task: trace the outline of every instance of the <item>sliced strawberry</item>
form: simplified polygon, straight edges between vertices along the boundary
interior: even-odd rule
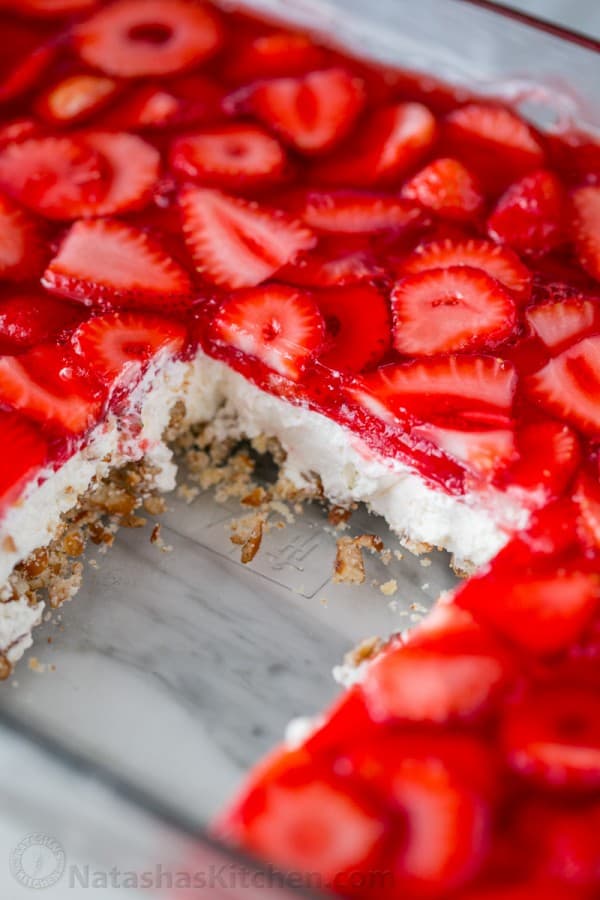
[[[466,164],[482,181],[487,188],[494,191],[501,189],[533,169],[544,166],[544,152],[532,128],[513,112],[503,107],[485,103],[471,103],[451,112],[446,118],[444,129],[444,146],[448,151]]]
[[[268,367],[293,380],[298,379],[303,366],[323,343],[324,331],[323,319],[315,302],[309,294],[283,285],[269,285],[239,291],[226,300],[214,319],[213,326],[217,340],[223,341],[244,353],[256,357]]]
[[[156,149],[138,136],[108,132],[94,132],[86,134],[86,143],[99,154],[109,167],[110,177],[106,194],[100,198],[88,212],[83,211],[82,215],[100,215],[104,216],[143,208],[148,202],[159,177],[160,157]]]
[[[65,136],[33,138],[5,146],[0,152],[0,183],[4,189],[25,205],[50,218],[63,219],[76,218],[96,209],[97,205],[106,197],[110,175],[108,164],[90,144],[79,138]]]
[[[368,668],[362,685],[370,713],[374,720],[382,723],[405,722],[435,723],[439,724],[479,718],[491,708],[505,683],[505,669],[501,659],[490,653],[444,653],[431,649],[404,647],[377,657]]]
[[[0,194],[0,232],[2,236],[0,243],[0,279],[15,281],[33,279],[37,277],[43,267],[44,247],[40,228],[33,218],[5,195]]]
[[[175,174],[182,178],[234,190],[260,187],[280,180],[286,166],[286,154],[278,141],[261,128],[247,124],[230,124],[178,138],[173,144],[170,155],[170,164]]]
[[[600,409],[597,399],[600,394],[600,336],[585,338],[552,359],[538,372],[526,378],[526,384],[531,397],[552,413],[572,424],[591,436],[597,436],[600,432]]]
[[[57,49],[56,44],[50,43],[35,47],[29,52],[23,51],[14,67],[4,74],[0,83],[0,102],[11,101],[37,86],[46,75],[46,71],[54,61]],[[11,42],[11,32],[5,33],[5,24],[3,21],[3,41]]]
[[[478,182],[465,166],[457,160],[445,157],[437,159],[415,174],[403,187],[402,195],[445,218],[460,221],[469,221],[478,218],[482,211],[485,200]]]
[[[560,300],[544,303],[538,306],[530,307],[525,314],[528,323],[534,332],[547,347],[554,350],[593,330],[597,330],[600,323],[600,304],[592,300],[581,297],[566,297]]]
[[[550,251],[564,241],[564,223],[566,207],[566,197],[562,184],[556,175],[550,171],[542,169],[529,174],[510,186],[498,201],[488,220],[487,227],[491,237],[509,246],[519,253],[524,254],[541,255]]]
[[[347,190],[348,191],[323,192],[309,191],[303,200],[299,213],[304,221],[313,229],[327,233],[354,234],[373,234],[388,230],[402,230],[423,220],[422,215],[418,207],[393,195],[379,194]]]
[[[489,773],[469,772],[466,766],[467,762],[490,769],[491,765],[483,746],[466,738],[418,738],[394,736],[360,745],[336,761],[336,770],[362,779],[379,794],[380,802],[391,805],[404,822],[404,833],[395,850],[393,866],[394,886],[398,896],[438,895],[457,887],[471,879],[485,860],[489,842],[490,812],[485,801],[474,788],[479,777],[488,780]]]
[[[12,354],[35,347],[36,345],[56,339],[68,332],[81,322],[82,316],[81,308],[52,297],[42,292],[25,292],[13,293],[0,300],[0,353]]]
[[[521,777],[547,788],[589,791],[600,788],[600,699],[596,692],[559,687],[552,689],[539,690],[524,696],[520,702],[506,710],[502,731],[502,741],[508,764]]]
[[[390,316],[387,301],[377,289],[368,285],[323,290],[314,295],[325,322],[327,335],[329,339],[329,348],[320,355],[320,362],[325,366],[338,371],[359,372],[369,366],[377,364],[390,348],[391,344]]]
[[[264,123],[299,151],[306,153],[318,153],[326,151],[339,143],[351,130],[365,102],[363,82],[342,69],[328,69],[313,72],[298,78],[284,78],[261,82],[252,88],[248,99],[253,112]]]
[[[416,426],[411,431],[412,436],[429,441],[475,473],[484,476],[488,476],[504,468],[515,457],[515,435],[512,429],[503,429],[471,430],[445,428],[430,424]]]
[[[28,117],[21,117],[8,121],[0,126],[0,149],[10,144],[20,142],[38,134],[40,129],[37,121]]]
[[[17,12],[49,18],[65,16],[87,11],[92,9],[98,5],[98,0],[5,0],[5,5],[9,8],[14,8]]]
[[[138,373],[142,364],[147,362],[161,352],[166,351],[171,355],[176,355],[183,348],[187,334],[185,326],[179,322],[146,313],[130,312],[118,312],[93,318],[82,324],[72,336],[73,345],[89,367],[102,380],[111,384],[124,373]]]
[[[579,526],[585,543],[600,550],[600,486],[597,475],[587,471],[582,471],[578,477],[574,487],[573,497],[578,507],[579,517]]]
[[[224,89],[214,80],[198,74],[192,74],[170,79],[168,83],[145,83],[128,92],[125,99],[110,113],[107,119],[108,125],[122,130],[153,129],[165,129],[220,121],[224,117],[223,109]]]
[[[48,454],[47,444],[35,425],[17,413],[7,412],[0,412],[0,433],[3,442],[2,465],[0,469],[0,514],[12,503],[17,500],[24,487],[44,464]]]
[[[407,414],[425,421],[433,420],[446,427],[507,427],[510,423],[511,409],[517,381],[515,370],[511,364],[492,357],[482,356],[456,355],[438,359],[427,359],[399,365],[389,365],[359,379],[356,386],[348,389],[350,395],[375,415],[387,420],[406,419]]]
[[[505,474],[505,485],[517,485],[529,491],[535,491],[542,489],[547,499],[554,499],[564,491],[574,474],[581,460],[580,443],[576,434],[568,425],[552,420],[538,422],[524,425],[517,431],[516,440],[517,459]]]
[[[82,368],[80,360],[69,349],[50,344],[44,344],[17,357],[0,357],[0,403],[18,410],[39,421],[56,425],[69,432],[80,433],[93,424],[100,410],[103,397],[87,371]]]
[[[527,299],[531,291],[531,274],[510,249],[497,246],[490,241],[473,239],[462,241],[447,239],[422,245],[411,255],[404,260],[399,274],[416,274],[430,269],[463,266],[481,269],[501,283],[515,294],[519,300]]]
[[[75,74],[64,78],[53,85],[41,95],[36,105],[36,109],[40,116],[51,123],[64,124],[76,123],[90,117],[98,110],[108,104],[118,91],[118,83],[114,80],[103,76],[88,74]]]
[[[326,767],[313,762],[302,752],[281,754],[270,767],[264,767],[253,787],[226,819],[220,830],[225,838],[241,844],[248,850],[301,877],[303,873],[319,873],[322,887],[349,884],[349,874],[368,870],[376,862],[386,830],[386,816],[375,806],[360,796],[359,792],[344,780],[336,778]]]
[[[574,572],[545,576],[527,576],[520,573],[518,580],[507,579],[473,582],[466,584],[457,595],[456,602],[505,637],[527,652],[542,655],[559,652],[575,642],[600,606],[600,579],[594,575]]]
[[[579,188],[572,193],[571,200],[572,209],[571,216],[571,230],[579,260],[583,268],[596,280],[600,282],[600,186],[587,186]]]
[[[74,28],[73,35],[75,46],[84,62],[112,76],[131,77],[173,74],[197,65],[216,52],[222,42],[222,29],[217,13],[207,6],[193,3],[188,0],[117,0]]]
[[[376,110],[366,122],[351,147],[330,160],[324,161],[315,167],[314,176],[316,180],[328,184],[352,187],[366,187],[378,184],[392,183],[419,161],[432,145],[436,136],[436,122],[431,112],[420,103],[403,103]]]
[[[163,249],[140,230],[116,220],[81,220],[71,227],[43,276],[42,282],[48,290],[90,306],[108,307],[129,305],[155,308],[168,309],[175,305],[188,305],[191,286],[187,274]]]
[[[394,347],[400,353],[417,356],[493,347],[510,335],[516,324],[515,300],[501,284],[482,270],[466,266],[456,266],[447,268],[433,269],[406,277],[396,284],[392,293],[392,308],[394,323]]]
[[[254,286],[270,277],[287,263],[293,261],[300,252],[313,246],[315,242],[312,233],[298,222],[281,213],[208,188],[187,188],[179,195],[184,221],[183,225],[186,241],[198,269],[204,277],[216,284],[235,289]]]
[[[582,888],[592,889],[600,887],[600,846],[598,840],[600,825],[600,803],[594,801],[569,807],[540,802],[532,804],[520,813],[518,824],[518,840],[525,844],[526,851],[530,854],[540,878],[565,883],[573,889]]]
[[[236,83],[245,83],[259,79],[269,79],[301,75],[322,68],[326,58],[325,51],[316,45],[310,37],[301,33],[284,31],[276,31],[265,34],[261,34],[252,39],[244,33],[239,46],[233,46],[230,60],[225,64],[225,73],[227,80]]]
[[[316,249],[299,255],[295,262],[287,265],[278,273],[279,280],[305,287],[320,288],[348,286],[369,282],[379,279],[384,275],[384,271],[378,264],[374,255],[370,249],[348,249],[346,240],[333,239],[321,239]]]

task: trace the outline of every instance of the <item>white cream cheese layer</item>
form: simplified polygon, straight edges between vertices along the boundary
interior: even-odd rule
[[[144,457],[160,471],[156,484],[163,492],[173,488],[176,474],[171,452],[162,439],[173,406],[179,399],[185,403],[188,423],[213,420],[217,434],[253,437],[260,435],[277,438],[286,452],[285,473],[298,487],[319,476],[326,496],[338,505],[361,501],[382,517],[408,546],[428,545],[448,549],[459,567],[478,566],[491,558],[505,542],[510,531],[524,526],[529,513],[520,499],[493,492],[456,497],[433,487],[404,464],[375,455],[355,434],[320,414],[263,392],[233,370],[199,351],[193,362],[158,359],[129,398],[126,408],[112,414],[91,433],[87,446],[72,456],[59,470],[44,472],[44,480],[31,485],[0,523],[0,586],[4,584],[16,564],[53,539],[62,514],[77,504],[78,497],[113,468]],[[40,619],[42,607],[30,608],[21,601],[0,603],[0,651],[10,647],[9,658],[16,659],[30,643],[29,631]]]

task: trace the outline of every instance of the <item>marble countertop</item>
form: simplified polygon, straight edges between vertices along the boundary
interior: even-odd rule
[[[0,897],[10,900],[33,896],[21,873],[34,870],[49,882],[42,895],[50,900],[122,897],[124,889],[141,896],[133,875],[152,869],[155,896],[174,896],[166,884],[160,884],[155,866],[174,867],[190,857],[188,833],[201,827],[232,793],[245,770],[281,737],[289,718],[319,711],[337,692],[330,669],[360,638],[406,628],[454,580],[445,557],[438,553],[420,560],[406,553],[386,566],[376,557],[368,557],[368,583],[360,588],[331,584],[335,540],[320,509],[311,509],[268,535],[257,558],[245,568],[238,561],[239,549],[230,544],[227,525],[238,506],[219,506],[207,492],[189,506],[171,496],[161,535],[173,552],[162,552],[149,542],[149,529],[123,532],[109,555],[88,559],[84,586],[77,598],[37,632],[34,667],[22,663],[11,683],[0,687]],[[510,5],[558,19],[581,31],[600,34],[600,12],[594,2],[513,1]],[[381,523],[360,511],[351,527],[380,533],[389,547],[398,547]],[[378,586],[396,578],[398,593],[387,597]]]

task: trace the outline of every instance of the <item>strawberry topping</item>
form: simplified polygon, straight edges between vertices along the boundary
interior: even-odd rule
[[[359,372],[378,363],[390,348],[390,316],[387,302],[378,290],[368,285],[353,286],[319,291],[314,295],[326,325],[326,332],[329,339],[329,349],[320,354],[320,362],[331,369],[349,372]]]
[[[214,333],[218,340],[224,341],[246,354],[257,357],[268,367],[291,379],[297,379],[304,364],[322,345],[324,334],[324,322],[318,307],[311,296],[294,288],[278,285],[268,285],[238,292],[225,301],[214,320]]]
[[[36,107],[39,114],[46,120],[52,123],[63,124],[75,123],[90,117],[99,109],[106,105],[117,94],[118,84],[112,79],[101,76],[89,74],[75,74],[67,77],[50,87],[39,100]]]
[[[44,250],[41,230],[38,224],[22,209],[7,197],[0,193],[0,230],[2,237],[0,244],[0,279],[15,281],[30,279],[40,272],[43,265]]]
[[[417,173],[403,186],[403,196],[415,201],[443,218],[461,221],[476,220],[482,212],[485,199],[478,182],[465,166],[457,160],[450,158],[438,158]]]
[[[113,76],[130,77],[173,74],[196,65],[215,53],[222,40],[221,24],[216,14],[207,7],[185,0],[117,0],[76,26],[73,36],[76,48],[84,62]]]
[[[208,188],[187,188],[180,195],[185,238],[198,271],[208,280],[225,287],[236,288],[255,286],[273,275],[285,264],[294,260],[301,251],[314,245],[315,239],[308,229],[284,214]]]
[[[23,488],[43,465],[47,459],[48,451],[47,443],[35,425],[17,413],[0,411],[0,428],[4,445],[0,473],[0,511],[4,511],[7,506],[18,498]]]
[[[529,308],[526,312],[526,319],[532,329],[545,345],[552,350],[563,349],[565,344],[573,343],[575,339],[582,337],[593,330],[597,330],[600,323],[600,304],[589,299],[578,297],[566,297],[560,300],[546,303]]]
[[[379,194],[347,190],[349,191],[322,192],[310,191],[304,199],[299,213],[304,221],[313,229],[327,233],[350,234],[373,234],[389,230],[402,230],[421,221],[422,217],[417,207],[392,195]]]
[[[191,287],[187,274],[162,248],[143,232],[114,219],[78,221],[70,229],[43,276],[43,284],[49,290],[85,304],[106,307],[129,305],[168,309],[175,305],[187,305]]]
[[[571,228],[574,241],[579,260],[583,268],[596,280],[600,282],[600,186],[588,186],[579,188],[573,192],[571,199],[572,208],[571,223]]]
[[[551,360],[538,372],[526,379],[530,395],[549,411],[591,435],[597,435],[600,430],[600,408],[597,401],[600,391],[600,335],[583,339]]]
[[[81,308],[49,296],[42,291],[12,292],[7,296],[0,298],[0,353],[10,354],[33,348],[38,344],[57,339],[68,333],[81,322],[82,316]]]
[[[539,170],[527,175],[522,179],[509,187],[499,200],[488,221],[488,232],[494,239],[511,247],[519,253],[536,255],[547,253],[564,240],[564,221],[566,209],[566,199],[562,185],[557,176],[547,170]]]
[[[481,270],[466,265],[446,268],[433,269],[409,276],[398,283],[392,292],[392,308],[394,319],[394,345],[397,351],[403,354],[418,356],[452,352],[469,349],[481,349],[493,346],[510,335],[516,325],[515,301],[501,284]]]

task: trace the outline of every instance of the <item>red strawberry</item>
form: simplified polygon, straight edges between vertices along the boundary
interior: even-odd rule
[[[0,232],[2,236],[0,243],[0,279],[17,280],[26,280],[35,278],[43,266],[43,259],[44,251],[42,237],[40,228],[33,218],[6,196],[0,194]]]
[[[526,383],[530,396],[542,406],[554,414],[579,428],[587,434],[597,437],[600,432],[600,408],[597,399],[600,394],[600,336],[585,338],[569,348],[546,364],[541,370],[527,378]]]
[[[264,766],[252,787],[225,818],[219,830],[223,837],[299,876],[305,873],[319,873],[322,887],[349,884],[348,874],[370,870],[377,859],[386,830],[387,818],[378,808],[360,796],[359,792],[344,780],[336,778],[326,767],[311,761],[309,755],[301,751],[279,754],[269,766]]]
[[[210,281],[233,289],[254,286],[272,276],[285,264],[294,260],[299,252],[314,246],[315,240],[311,232],[299,223],[281,213],[208,188],[187,188],[180,194],[180,203],[183,213],[185,238],[198,270]]]
[[[377,289],[368,285],[321,290],[314,296],[325,321],[327,334],[330,339],[330,348],[320,355],[320,363],[334,370],[350,372],[359,372],[369,366],[377,364],[390,348],[390,318],[388,305],[385,299]]]
[[[310,37],[300,33],[284,31],[276,31],[262,34],[252,39],[246,34],[242,36],[239,47],[234,45],[225,69],[226,80],[236,83],[245,83],[259,79],[268,79],[302,75],[314,70],[323,68],[326,56],[325,51],[316,45]]]
[[[0,300],[0,353],[12,354],[32,348],[38,344],[53,340],[72,329],[81,322],[82,314],[81,308],[51,297],[41,292],[37,293],[32,291],[25,293],[13,293]]]
[[[80,433],[93,424],[101,408],[102,394],[90,379],[89,373],[82,370],[78,359],[69,349],[50,344],[44,344],[17,357],[0,357],[0,402],[21,411],[34,419],[56,425],[69,432]]]
[[[403,196],[415,201],[444,218],[461,221],[476,220],[483,210],[484,197],[476,179],[459,161],[451,158],[438,158],[417,173],[403,186]]]
[[[48,450],[46,442],[35,425],[17,413],[7,412],[0,412],[0,432],[3,444],[2,465],[0,469],[0,512],[17,499],[24,487],[44,464],[47,458]]]
[[[438,359],[426,359],[405,364],[384,366],[371,374],[363,376],[348,392],[375,415],[387,420],[406,419],[407,413],[421,420],[435,419],[443,425],[467,427],[507,427],[510,423],[512,403],[516,387],[516,374],[511,364],[488,356],[457,355]]]
[[[21,13],[25,12],[30,15],[36,15],[42,17],[60,17],[90,10],[98,4],[98,0],[4,0],[5,4],[8,8],[12,8]]]
[[[512,466],[505,472],[505,485],[517,485],[529,491],[543,490],[547,499],[554,499],[562,493],[573,476],[581,460],[580,444],[576,434],[568,425],[552,420],[543,421],[524,425],[516,432],[516,449],[518,457]]]
[[[229,124],[178,138],[172,145],[169,161],[175,174],[182,178],[231,189],[256,188],[280,180],[286,165],[286,156],[279,142],[258,126],[244,124]]]
[[[17,57],[18,61],[14,67],[4,74],[0,86],[0,102],[12,101],[38,85],[46,75],[46,71],[55,60],[57,48],[56,44],[49,43],[36,46],[29,52],[22,50],[21,55]],[[10,32],[5,32],[6,25],[3,20],[3,38],[5,47],[10,45],[11,37]]]
[[[346,240],[322,238],[316,249],[307,253],[300,254],[294,263],[285,266],[278,274],[279,280],[305,287],[319,288],[349,286],[373,281],[382,277],[385,272],[377,263],[372,251],[367,248],[353,250],[348,248]]]
[[[490,813],[486,803],[476,790],[478,778],[489,780],[490,763],[483,745],[465,738],[437,738],[395,736],[360,745],[336,761],[336,771],[361,778],[378,793],[380,802],[390,805],[401,816],[404,825],[402,838],[395,848],[393,867],[393,883],[397,896],[437,896],[466,882],[477,872],[486,856],[489,840]],[[467,763],[484,767],[484,772],[467,770]]]
[[[540,802],[529,806],[520,814],[518,824],[518,839],[534,861],[534,865],[539,877],[568,884],[572,889],[600,887],[600,845],[598,841],[600,826],[600,805],[597,801],[575,805],[571,807]]]
[[[505,669],[502,659],[490,653],[444,652],[407,646],[384,654],[374,660],[367,670],[362,686],[370,713],[374,720],[381,723],[414,722],[439,724],[477,718],[490,709],[505,681]]]
[[[546,346],[554,350],[576,338],[581,337],[587,332],[595,330],[600,322],[600,305],[592,300],[581,297],[566,297],[560,300],[544,303],[538,306],[530,307],[526,312],[526,319],[532,329]]]
[[[566,198],[561,182],[551,171],[542,169],[529,174],[510,186],[497,203],[487,223],[488,231],[491,237],[523,254],[541,255],[552,250],[564,240],[564,223],[566,204]]]
[[[298,379],[303,365],[322,345],[324,334],[324,323],[317,305],[310,295],[293,288],[273,284],[236,292],[222,305],[213,322],[214,332],[217,340],[223,341],[248,355],[256,357],[268,367],[293,380]]]
[[[124,373],[138,373],[142,364],[165,350],[172,356],[180,352],[184,345],[187,333],[184,324],[151,314],[134,312],[118,312],[93,318],[82,324],[73,335],[72,342],[77,351],[85,360],[90,369],[98,375],[100,379],[111,384]]]
[[[165,309],[172,308],[174,304],[188,306],[191,287],[187,273],[142,231],[118,221],[97,219],[79,221],[71,227],[43,276],[43,284],[49,290],[90,306],[108,307],[129,305]]]
[[[600,579],[595,575],[573,572],[546,576],[519,574],[518,579],[493,579],[468,582],[458,593],[456,602],[471,612],[477,620],[482,620],[505,637],[527,652],[540,655],[551,654],[564,650],[577,639],[600,606]]]
[[[0,152],[0,184],[25,205],[50,218],[75,218],[90,213],[106,195],[110,173],[107,163],[92,146],[79,138],[65,137],[32,138],[5,146]]]
[[[394,347],[398,352],[409,355],[432,355],[470,349],[481,349],[494,346],[511,335],[516,323],[516,312],[514,299],[501,284],[482,270],[466,266],[433,269],[409,276],[397,283],[392,293],[392,309],[394,321]]]
[[[572,193],[571,200],[572,209],[571,218],[571,229],[578,257],[583,268],[596,280],[600,282],[600,186],[587,186],[578,188]]]
[[[83,210],[82,215],[99,215],[104,216],[142,208],[147,204],[158,180],[160,163],[160,157],[156,149],[135,135],[106,132],[94,132],[86,134],[85,140],[101,157],[109,167],[110,178],[106,194],[87,212]]]
[[[221,25],[216,13],[207,6],[194,4],[188,0],[117,0],[75,27],[73,34],[76,49],[86,63],[113,76],[132,77],[154,75],[169,75],[197,65],[216,52],[222,41]]]
[[[20,142],[34,136],[39,133],[39,125],[34,119],[26,117],[16,118],[0,125],[0,149],[10,144]]]
[[[544,152],[533,130],[513,112],[503,107],[484,103],[471,103],[451,112],[446,118],[444,126],[444,146],[448,151],[466,164],[483,182],[487,188],[494,191],[503,188],[528,172],[544,165]]]
[[[97,75],[87,74],[76,74],[64,78],[45,91],[39,99],[36,105],[38,114],[51,123],[64,124],[72,124],[88,118],[105,105],[114,97],[118,89],[118,83],[112,79]]]
[[[330,160],[324,161],[316,166],[314,172],[315,179],[328,184],[349,186],[354,188],[386,183],[392,183],[419,161],[432,145],[436,135],[436,122],[430,111],[420,103],[404,103],[375,110],[365,123],[359,135],[349,148]]]
[[[504,468],[515,456],[515,435],[511,428],[482,430],[445,428],[430,424],[415,426],[410,432],[413,437],[428,440],[451,457],[457,460],[475,473],[486,477]]]
[[[501,283],[515,294],[519,300],[527,299],[531,291],[531,274],[510,249],[500,247],[489,241],[472,239],[463,241],[447,239],[419,246],[415,252],[404,260],[399,274],[416,274],[430,269],[463,266],[481,269]]]
[[[506,710],[502,730],[502,742],[508,763],[518,775],[545,788],[590,791],[600,788],[600,698],[596,692],[559,687],[552,689],[538,690],[525,695],[520,701]]]
[[[262,82],[251,88],[248,100],[253,113],[295,148],[303,153],[319,153],[329,150],[343,139],[352,128],[365,102],[363,82],[342,69],[328,69],[314,72],[297,78],[285,78]]]
[[[578,477],[574,489],[573,496],[578,508],[579,525],[583,538],[587,544],[600,550],[600,486],[597,473],[593,474],[587,471],[582,471]]]
[[[180,76],[169,80],[168,84],[144,83],[127,94],[125,99],[109,114],[106,120],[111,127],[123,130],[152,129],[163,129],[220,121],[224,115],[222,107],[224,95],[224,90],[218,83],[207,77],[196,74]]]
[[[302,218],[311,228],[328,233],[355,234],[372,234],[388,230],[402,230],[422,221],[422,214],[417,207],[392,195],[379,194],[349,190],[347,191],[323,192],[309,191],[303,200],[300,214]]]

